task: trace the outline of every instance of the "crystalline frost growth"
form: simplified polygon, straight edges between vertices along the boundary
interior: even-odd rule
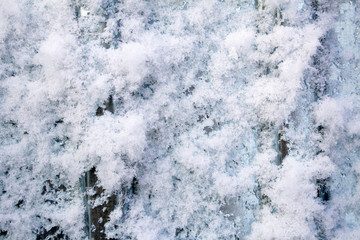
[[[358,1],[290,0],[230,0],[164,1],[76,0],[4,1],[0,2],[0,111],[0,239],[343,239],[356,239],[360,235],[359,142],[360,129],[359,68],[359,5]]]

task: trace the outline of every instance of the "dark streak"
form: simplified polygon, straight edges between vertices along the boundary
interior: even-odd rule
[[[288,148],[288,142],[286,141],[282,138],[282,134],[279,134],[278,136],[279,152],[279,164],[280,166],[283,162],[283,161],[288,154],[289,149]]]

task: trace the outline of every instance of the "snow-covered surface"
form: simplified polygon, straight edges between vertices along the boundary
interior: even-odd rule
[[[0,0],[0,239],[78,239],[101,238],[149,240],[174,239],[342,239],[357,240],[360,235],[360,67],[360,3],[355,0],[159,0],[155,1],[141,0]],[[104,215],[97,219],[94,207],[103,208]]]

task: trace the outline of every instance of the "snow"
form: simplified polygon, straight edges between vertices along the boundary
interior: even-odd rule
[[[357,1],[293,0],[187,0],[151,1],[143,0],[121,1],[95,0],[65,1],[43,0],[34,2],[23,0],[9,2],[0,1],[0,239],[209,239],[358,239],[360,224],[360,166],[359,162],[360,132],[359,64],[360,6]]]

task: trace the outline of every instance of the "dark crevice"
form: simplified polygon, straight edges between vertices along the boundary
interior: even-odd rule
[[[133,195],[136,195],[138,192],[138,184],[139,184],[137,179],[138,178],[134,177],[131,184],[131,191]]]
[[[53,139],[54,141],[55,142],[61,146],[61,147],[65,147],[66,143],[70,140],[69,137],[65,136],[61,137],[57,137]]]
[[[136,97],[140,97],[141,99],[146,100],[150,99],[154,94],[155,93],[155,89],[157,82],[157,81],[154,76],[150,75],[149,75],[144,78],[144,82],[143,83],[136,91],[132,92],[132,96]]]
[[[56,121],[55,120],[54,126],[56,127],[60,124],[64,123],[63,119],[62,118],[60,119]]]
[[[7,236],[8,232],[8,231],[0,229],[0,236]]]
[[[284,25],[283,16],[281,11],[280,8],[276,8],[275,11],[274,17],[275,21],[275,25]]]
[[[316,54],[312,58],[312,63],[313,71],[310,80],[309,84],[315,95],[315,100],[320,99],[330,93],[331,87],[328,82],[329,77],[330,73],[331,65],[334,61],[333,62],[333,57],[331,54],[331,39],[335,38],[333,30],[329,30],[324,36],[322,36],[319,40],[321,44],[317,49]]]
[[[278,135],[278,143],[279,151],[278,149],[279,155],[279,165],[282,165],[283,161],[288,154],[289,150],[288,145],[288,143],[285,139],[284,141],[283,137],[281,133],[279,134]]]
[[[96,111],[96,116],[100,116],[104,115],[104,109],[102,107],[98,107]]]
[[[259,202],[260,208],[263,208],[265,205],[270,206],[271,206],[272,202],[269,196],[268,196],[262,192],[262,188],[261,184],[257,181],[257,187],[254,189],[254,193]]]
[[[316,180],[317,190],[317,197],[320,198],[321,198],[322,202],[325,203],[330,200],[330,193],[329,186],[330,178],[326,178],[324,179],[318,179]]]
[[[194,90],[195,90],[195,88],[192,84],[188,89],[186,89],[184,93],[186,96],[191,95],[192,95]]]
[[[22,198],[21,201],[20,199],[16,205],[14,205],[18,208],[21,208],[23,206],[24,202],[24,201]]]
[[[113,97],[111,94],[108,98],[108,101],[106,102],[105,103],[106,106],[105,109],[106,110],[112,113],[113,115],[114,111],[114,108]]]
[[[135,177],[134,176],[130,184],[124,184],[121,188],[121,194],[120,192],[121,197],[119,199],[118,205],[120,206],[122,211],[122,215],[120,221],[121,223],[125,223],[130,216],[130,213],[131,207],[134,203],[136,201],[136,197],[135,196],[139,194],[139,182],[137,178]],[[148,199],[152,199],[153,195],[150,189],[150,193],[148,195]],[[124,236],[120,239],[127,239],[127,236]]]
[[[204,130],[206,135],[208,135],[213,131],[218,130],[216,129],[220,128],[220,122],[217,122],[214,118],[213,121],[213,125],[211,126],[206,126],[202,129]]]
[[[265,8],[264,3],[263,5],[263,0],[255,0],[255,5],[256,9],[260,10],[264,10]]]
[[[5,123],[10,125],[14,127],[18,127],[18,125],[15,121],[11,120],[7,122],[5,122]]]
[[[311,4],[312,12],[312,16],[311,16],[313,20],[317,20],[319,16],[318,15],[319,8],[319,4],[318,0],[312,0]]]
[[[98,179],[96,175],[96,168],[94,167],[87,172],[85,174],[82,181],[85,186],[85,202],[86,208],[85,221],[88,234],[90,239],[106,239],[105,229],[105,225],[110,219],[110,213],[114,210],[117,203],[117,198],[115,194],[112,194],[108,196],[104,196],[105,192],[104,188],[98,183]],[[104,200],[102,204],[95,206],[94,205],[95,200],[100,199],[98,198],[103,198]]]
[[[318,125],[320,126],[317,126],[317,130],[318,132],[323,134],[324,130],[324,127],[322,125]]]
[[[179,177],[173,176],[172,177],[172,183],[175,190],[178,186],[177,186],[180,181],[181,183],[181,179],[177,178]]]
[[[56,240],[60,240],[69,239],[69,237],[64,234],[62,230],[60,230],[59,226],[55,226],[50,229],[51,230],[46,230],[46,229],[42,227],[38,232],[36,238],[36,240],[50,240],[48,239]]]
[[[182,228],[176,228],[175,233],[175,237],[177,237],[181,234],[180,233],[184,232],[184,229]]]
[[[56,193],[60,191],[66,191],[66,189],[67,189],[65,185],[61,184],[59,186],[55,186],[52,182],[51,180],[46,180],[44,184],[43,189],[41,195],[42,195],[46,194],[50,192],[54,192]]]
[[[113,115],[115,111],[115,109],[113,100],[113,96],[111,95],[109,95],[108,100],[104,102],[103,106],[99,106],[96,111],[96,116],[102,116],[104,115],[104,111],[108,111],[112,113]]]
[[[44,202],[48,203],[49,204],[57,205],[58,204],[58,200],[61,199],[59,195],[62,193],[66,192],[67,189],[65,185],[58,182],[59,181],[54,182],[50,180],[46,180],[43,185],[41,195],[45,196],[44,197]],[[58,176],[57,174],[57,178],[60,178],[59,174]]]

